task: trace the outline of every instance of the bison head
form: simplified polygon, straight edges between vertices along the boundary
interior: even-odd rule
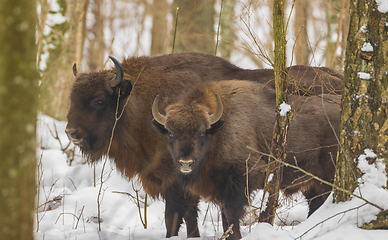
[[[204,158],[208,150],[210,139],[213,134],[222,127],[224,122],[221,118],[223,112],[223,108],[221,100],[219,96],[215,94],[217,106],[216,112],[210,114],[210,108],[205,106],[202,104],[191,104],[177,103],[167,107],[165,116],[160,113],[158,109],[158,96],[155,98],[152,109],[152,113],[154,118],[153,123],[163,134],[168,134],[168,147],[169,149],[175,164],[181,173],[181,176],[193,179],[198,172],[199,166],[201,162]]]
[[[79,146],[85,155],[89,156],[92,160],[96,160],[106,153],[112,130],[115,119],[115,113],[118,99],[127,97],[132,89],[132,84],[128,81],[123,80],[124,75],[123,70],[119,62],[115,58],[110,57],[115,64],[116,74],[113,69],[96,72],[77,74],[76,65],[73,66],[73,73],[76,78],[71,91],[70,98],[70,108],[67,116],[68,122],[66,129],[66,133],[68,137],[75,145]]]

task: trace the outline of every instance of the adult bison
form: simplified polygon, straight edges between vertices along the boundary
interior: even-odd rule
[[[200,196],[219,205],[221,209],[224,232],[232,223],[234,234],[227,239],[237,239],[241,238],[239,222],[244,213],[244,207],[248,205],[248,200],[245,193],[247,186],[247,174],[246,165],[248,161],[249,173],[248,188],[250,192],[264,187],[266,157],[264,158],[251,149],[255,149],[268,154],[275,122],[275,90],[265,85],[248,81],[230,81],[211,82],[194,89],[166,108],[165,115],[158,112],[158,97],[155,98],[152,110],[154,119],[153,123],[161,132],[165,139],[165,146],[169,148],[174,164],[179,172],[178,178],[181,185],[187,193],[196,196]],[[301,168],[329,182],[333,182],[335,167],[332,157],[336,155],[337,149],[337,141],[334,133],[327,119],[328,117],[338,134],[339,127],[339,104],[323,102],[319,97],[300,97],[290,96],[290,101],[299,109],[293,112],[293,117],[287,138],[288,146],[286,162],[297,165]],[[294,169],[285,167],[281,186],[287,196],[301,190],[309,202],[309,216],[322,205],[332,188],[315,180]],[[326,96],[330,98],[337,98],[334,96]],[[326,108],[327,117],[324,112]]]
[[[152,118],[151,107],[154,98],[157,94],[164,96],[161,109],[176,101],[179,94],[186,91],[201,82],[234,79],[244,79],[272,84],[274,77],[273,70],[245,70],[237,67],[225,60],[216,56],[196,53],[182,53],[165,55],[154,57],[135,57],[124,59],[121,64],[112,57],[116,68],[87,73],[77,74],[75,67],[73,70],[76,77],[70,96],[71,100],[66,131],[69,138],[75,144],[79,146],[85,155],[89,157],[91,161],[95,161],[106,155],[115,119],[116,105],[120,113],[126,104],[125,111],[117,124],[109,154],[113,158],[118,170],[122,172],[128,178],[138,175],[146,192],[151,196],[164,198],[166,203],[165,219],[168,237],[176,235],[184,219],[186,223],[188,236],[199,236],[197,224],[197,206],[199,198],[183,192],[177,181],[173,163],[169,151],[165,146],[164,136],[160,136],[151,123]],[[314,85],[318,85],[320,94],[322,85],[328,86],[324,91],[338,90],[342,85],[342,76],[335,73],[330,69],[301,66],[296,66],[288,69],[291,83],[294,78],[314,90]]]

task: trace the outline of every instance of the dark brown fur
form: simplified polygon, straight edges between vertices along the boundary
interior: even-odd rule
[[[166,201],[166,209],[165,213],[167,233],[167,237],[177,235],[183,217],[186,221],[188,236],[199,236],[197,225],[197,209],[198,197],[184,194],[177,182],[170,154],[164,144],[165,140],[152,125],[151,104],[157,94],[164,96],[161,108],[176,101],[178,95],[193,87],[197,83],[209,81],[217,81],[225,79],[244,79],[272,84],[274,77],[273,70],[244,70],[233,65],[224,59],[211,55],[196,53],[183,53],[181,54],[171,54],[154,57],[135,57],[124,59],[121,64],[124,71],[124,78],[119,86],[112,88],[107,84],[116,74],[116,68],[95,72],[78,74],[72,88],[67,130],[73,140],[93,162],[100,159],[107,151],[113,125],[119,90],[121,94],[119,108],[120,112],[128,100],[123,116],[118,122],[110,151],[110,157],[113,158],[118,170],[122,172],[126,177],[131,178],[137,174],[146,192],[153,197],[163,197]],[[322,85],[314,81],[334,85],[338,93],[342,87],[342,75],[333,74],[331,69],[300,66],[294,66],[291,72],[293,76],[301,79],[308,85]],[[178,213],[176,221],[173,216]]]
[[[188,173],[184,171],[180,172],[178,176],[181,184],[189,194],[200,196],[221,206],[224,231],[232,224],[235,234],[227,239],[240,239],[239,221],[244,213],[244,208],[248,203],[245,193],[246,185],[246,162],[248,158],[249,174],[249,191],[263,188],[264,184],[266,158],[251,149],[255,149],[268,154],[275,121],[275,91],[267,86],[249,81],[225,81],[208,83],[184,95],[180,100],[166,108],[166,118],[164,126],[153,122],[166,137],[166,142],[178,171],[182,169],[180,160],[193,161],[190,167],[192,171]],[[290,102],[293,102],[293,117],[288,135],[287,156],[286,162],[293,164],[297,161],[297,165],[303,169],[329,182],[333,182],[335,168],[334,159],[337,149],[337,141],[324,113],[323,104],[331,122],[338,134],[339,124],[339,106],[334,103],[328,103],[317,97],[302,97],[290,96]],[[323,184],[291,168],[285,167],[281,187],[287,196],[301,190],[309,202],[309,216],[325,201],[331,189],[328,185]],[[216,108],[215,92],[219,95],[223,103],[223,117],[211,126],[208,116],[214,112]],[[325,96],[339,100],[335,95]]]

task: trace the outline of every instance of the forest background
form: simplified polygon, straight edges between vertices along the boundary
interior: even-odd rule
[[[40,108],[43,113],[60,120],[65,120],[69,102],[69,93],[74,77],[71,70],[73,64],[77,63],[78,71],[93,71],[109,67],[108,56],[112,55],[119,59],[132,56],[145,55],[152,56],[174,52],[185,52],[192,51],[209,53],[224,57],[242,68],[272,68],[274,43],[272,28],[272,0],[259,1],[255,0],[195,0],[191,1],[175,0],[64,0],[39,0],[38,5],[38,61],[41,78],[41,97]],[[286,1],[285,12],[287,28],[287,65],[299,64],[330,67],[340,71],[343,66],[349,15],[349,1],[341,0],[298,0],[294,1]]]

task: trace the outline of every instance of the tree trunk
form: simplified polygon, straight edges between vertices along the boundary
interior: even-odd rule
[[[88,7],[88,0],[77,1],[75,0],[66,0],[58,12],[47,13],[50,14],[60,14],[66,18],[66,22],[50,26],[52,31],[46,35],[41,34],[40,49],[39,55],[49,53],[49,57],[46,61],[47,66],[42,73],[40,99],[40,110],[45,114],[60,120],[65,120],[68,108],[70,103],[69,99],[70,89],[74,79],[72,71],[72,65],[76,62],[78,65],[82,59],[83,45],[85,37],[85,31],[86,11]],[[44,26],[39,26],[40,30]]]
[[[341,18],[343,17],[341,12],[339,13],[338,9],[341,9],[341,0],[331,0],[329,4],[326,4],[326,19],[327,25],[326,48],[326,66],[331,68],[335,68],[338,64],[337,49],[340,43],[339,37],[341,32],[341,24],[343,23]],[[333,35],[337,34],[337,39],[333,41]],[[332,27],[337,25],[337,30]]]
[[[151,42],[151,56],[168,53],[167,52],[167,39],[168,35],[167,30],[167,18],[166,18],[168,11],[168,5],[166,0],[157,0],[159,1],[154,1],[153,6],[152,16],[153,18],[153,23],[151,33],[152,37]]]
[[[215,43],[214,39],[215,37],[214,22],[215,10],[214,8],[215,0],[174,0],[173,11],[175,13],[177,7],[179,7],[179,13],[177,31],[175,42],[174,52],[201,52],[214,54],[215,47]],[[175,15],[174,17],[174,23],[175,21]]]
[[[274,67],[275,77],[276,99],[276,106],[277,114],[271,146],[271,153],[275,160],[270,157],[268,166],[266,170],[266,182],[264,192],[268,192],[268,202],[265,211],[260,214],[259,221],[263,222],[267,222],[273,225],[275,213],[276,212],[281,180],[282,182],[282,166],[281,161],[284,161],[286,154],[286,138],[290,122],[290,113],[288,110],[286,114],[281,114],[279,105],[287,103],[286,91],[287,87],[286,78],[286,40],[284,22],[284,10],[285,0],[274,0],[273,17],[273,22],[275,46],[275,52]]]
[[[90,4],[91,6],[91,12],[94,17],[94,22],[88,32],[92,37],[89,37],[89,41],[88,56],[87,63],[90,71],[95,71],[103,69],[104,57],[105,46],[104,41],[104,17],[101,11],[102,9],[103,0],[91,0]]]
[[[375,164],[375,161],[380,160],[384,162],[387,170],[388,148],[388,77],[387,73],[388,59],[388,27],[386,23],[388,22],[388,13],[380,12],[375,0],[356,0],[351,2],[350,7],[350,25],[346,52],[345,67],[344,90],[341,105],[341,122],[340,141],[341,147],[339,153],[335,180],[335,184],[340,187],[352,192],[358,187],[358,178],[363,175],[362,171],[357,167],[360,155],[365,155],[366,151],[373,152],[377,157],[368,159],[370,164]],[[344,192],[339,190],[334,190],[334,202],[348,201],[351,197]]]
[[[36,163],[36,123],[38,104],[38,75],[36,69],[36,51],[35,47],[36,21],[36,1],[28,0],[2,0],[0,4],[0,55],[0,162],[0,239],[33,239],[33,220],[36,185],[35,171]]]
[[[233,30],[234,22],[234,9],[236,0],[223,0],[222,12],[221,17],[220,24],[221,30],[220,34],[221,40],[219,44],[219,51],[221,55],[221,57],[228,59],[230,59],[231,53],[233,49],[234,43],[234,34]]]
[[[295,20],[294,29],[296,38],[295,49],[295,53],[294,51],[295,56],[296,64],[301,65],[309,65],[309,60],[310,50],[308,37],[307,32],[307,24],[309,4],[309,0],[295,0]]]

